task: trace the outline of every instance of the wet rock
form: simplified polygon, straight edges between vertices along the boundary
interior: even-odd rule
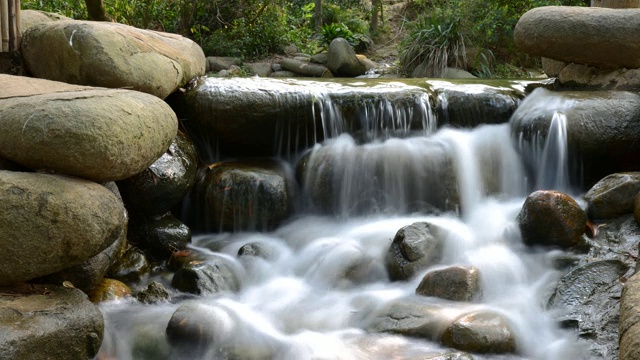
[[[455,301],[470,301],[480,296],[479,273],[478,269],[473,267],[452,266],[428,272],[423,278],[416,290],[416,294],[424,296],[432,296]]]
[[[113,193],[101,185],[84,180],[54,175],[0,171],[0,252],[9,260],[0,262],[0,286],[30,280],[81,264],[110,246],[122,236],[126,223],[126,214],[122,204]]]
[[[0,75],[0,85],[3,89],[0,99],[0,117],[3,125],[0,134],[0,157],[32,169],[42,169],[85,178],[100,182],[127,178],[144,170],[166,151],[177,132],[177,119],[175,114],[165,102],[153,96],[130,90],[92,88],[18,76]]]
[[[273,72],[271,63],[263,62],[258,62],[256,63],[250,63],[245,65],[251,70],[251,72],[254,74],[261,77],[269,77]]]
[[[380,311],[371,321],[367,329],[370,332],[387,332],[422,338],[429,340],[437,339],[444,330],[449,324],[447,318],[444,314],[444,309],[440,306],[426,302],[419,298],[410,297],[393,301]]]
[[[151,268],[149,263],[146,257],[142,251],[134,247],[129,247],[112,266],[109,270],[108,277],[127,283],[139,281],[150,272]]]
[[[635,221],[640,224],[640,191],[634,198],[633,216],[634,216]]]
[[[127,244],[126,239],[126,225],[122,230],[121,234],[116,241],[106,249],[80,264],[63,270],[54,274],[48,275],[36,281],[40,282],[61,285],[66,281],[72,283],[74,287],[78,288],[87,293],[101,282],[106,275],[109,269],[120,257],[124,253]]]
[[[148,218],[140,216],[132,217],[130,221],[129,232],[129,241],[144,251],[150,256],[159,259],[168,259],[174,252],[182,250],[191,242],[191,229],[168,212],[166,215],[155,218]]]
[[[518,48],[529,55],[545,57],[566,62],[586,64],[603,68],[640,68],[640,45],[636,40],[640,34],[640,9],[632,9],[618,10],[594,7],[549,6],[535,8],[529,11],[522,16],[515,27],[514,34],[515,43]]]
[[[167,337],[170,343],[175,346],[187,345],[200,351],[212,343],[216,337],[216,325],[224,327],[225,320],[227,320],[224,313],[217,313],[215,309],[204,304],[193,302],[184,302],[173,314],[167,326],[166,331]]]
[[[336,38],[329,44],[327,66],[331,73],[338,77],[354,77],[365,74],[366,70],[357,57],[355,52],[350,44],[344,38]]]
[[[168,300],[169,298],[169,293],[165,287],[161,284],[157,282],[152,281],[145,290],[140,291],[134,294],[134,297],[140,302],[148,304],[152,304]]]
[[[501,314],[486,310],[480,310],[462,316],[455,320],[444,332],[441,338],[443,345],[455,348],[461,350],[476,353],[495,353],[500,354],[516,352],[516,344],[513,331],[507,320]]]
[[[232,66],[240,66],[242,62],[239,58],[229,57],[207,56],[206,59],[206,72],[217,72],[223,70],[228,70]]]
[[[28,359],[33,360],[66,359],[90,359],[96,355],[102,342],[104,327],[103,317],[98,308],[88,300],[86,295],[77,289],[51,285],[22,285],[9,288],[0,288],[0,353],[4,359]]]
[[[462,352],[451,352],[439,355],[429,356],[430,355],[424,356],[419,356],[406,358],[405,360],[474,360],[474,357],[470,354]]]
[[[131,289],[125,284],[117,280],[106,278],[104,278],[100,283],[89,292],[89,298],[91,302],[96,303],[104,302],[105,301],[121,299],[127,296],[131,295]]]
[[[199,295],[203,295],[229,291],[232,292],[239,290],[239,284],[235,274],[229,266],[221,259],[213,258],[205,262],[192,262],[185,265],[175,272],[171,284],[171,286],[178,290]]]
[[[620,303],[620,310],[619,329],[620,345],[619,360],[634,360],[640,358],[640,275],[637,274],[628,279],[623,288]]]
[[[558,88],[590,89],[597,90],[619,90],[636,91],[640,89],[640,69],[600,69],[580,64],[569,64],[561,63],[565,65],[559,72],[556,84]]]
[[[206,62],[202,49],[192,40],[179,35],[140,29],[119,23],[69,20],[44,23],[30,28],[23,36],[21,48],[24,59],[32,74],[36,77],[69,83],[114,88],[128,88],[154,95],[163,99],[195,77],[204,75]]]
[[[587,203],[587,213],[590,219],[599,220],[605,220],[633,212],[635,198],[640,190],[640,172],[630,172],[612,174],[604,178],[593,186],[584,196]]]
[[[147,216],[156,216],[164,214],[169,211],[172,206],[179,202],[193,185],[197,171],[197,154],[194,146],[184,133],[178,132],[167,151],[144,171],[131,177],[117,182],[117,184],[126,206],[130,213],[137,213]]]
[[[270,248],[267,244],[254,242],[253,243],[249,243],[242,246],[238,251],[238,257],[245,256],[253,256],[262,258],[266,260],[272,259],[276,254],[274,253],[274,249]]]
[[[564,248],[571,247],[579,243],[587,222],[587,215],[571,197],[563,193],[556,191],[539,190],[528,196],[517,218],[524,243],[528,245],[558,246]]]
[[[199,231],[210,231],[227,230],[227,231],[272,229],[288,217],[292,213],[294,200],[293,185],[293,180],[282,163],[270,160],[245,160],[222,162],[213,164],[201,171],[191,196],[192,204],[196,204],[193,210],[193,214],[196,219],[193,229]]]
[[[638,170],[637,162],[631,160],[640,157],[640,144],[637,140],[640,136],[640,124],[637,120],[640,116],[640,94],[626,91],[567,91],[555,92],[540,88],[533,91],[522,103],[514,113],[510,123],[513,138],[520,143],[521,149],[527,147],[534,149],[551,135],[549,131],[553,118],[560,114],[566,116],[566,155],[570,163],[580,161],[580,169],[568,168],[571,183],[585,187],[584,191],[609,174],[628,171]],[[537,165],[536,151],[522,151],[525,164],[533,170]]]
[[[420,222],[401,228],[396,234],[391,245],[386,257],[386,264],[389,275],[392,280],[407,280],[423,270],[438,263],[441,260],[444,243],[443,236],[443,230],[433,224],[425,222]]]

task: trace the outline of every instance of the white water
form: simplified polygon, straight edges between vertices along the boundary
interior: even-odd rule
[[[422,277],[428,271],[450,265],[472,265],[481,273],[482,298],[472,303],[458,303],[432,298],[424,300],[440,307],[438,326],[444,326],[459,315],[479,309],[490,309],[504,315],[515,334],[517,355],[474,355],[475,359],[573,360],[587,358],[585,350],[571,331],[561,330],[545,306],[554,282],[561,275],[550,266],[557,252],[532,251],[521,243],[515,220],[526,195],[528,180],[513,146],[507,125],[489,125],[470,130],[442,129],[432,134],[434,123],[423,115],[423,132],[412,138],[407,125],[415,117],[413,112],[397,112],[384,102],[368,102],[363,115],[374,120],[366,125],[368,143],[361,144],[345,132],[341,121],[328,121],[328,117],[340,117],[329,99],[315,93],[325,133],[334,139],[315,147],[310,155],[305,190],[311,209],[329,207],[335,216],[322,216],[305,213],[271,233],[244,233],[208,235],[194,238],[193,248],[210,256],[222,257],[234,270],[240,281],[240,292],[188,298],[200,312],[212,318],[214,345],[198,355],[169,346],[165,336],[167,323],[181,302],[148,306],[129,300],[105,303],[101,307],[105,315],[106,333],[101,356],[116,359],[224,359],[224,351],[236,354],[238,359],[397,359],[426,358],[451,351],[439,345],[437,339],[419,339],[390,334],[368,333],[370,324],[391,301],[412,296]],[[447,230],[442,262],[421,272],[408,281],[390,282],[385,269],[385,257],[396,232],[402,227],[420,221],[429,221]],[[562,149],[567,139],[560,114],[549,132],[551,141],[529,150],[543,154],[539,169],[547,169],[546,160],[557,159],[549,177],[549,170],[536,172],[540,179],[552,178],[548,186],[565,187],[567,179]],[[268,257],[236,256],[242,245],[258,242],[268,250]],[[427,202],[446,211],[438,215],[424,215]],[[330,179],[331,193],[319,184],[320,194],[314,192],[315,181]],[[457,203],[451,203],[448,192],[455,193]],[[159,279],[169,287],[170,277]],[[404,138],[389,138],[388,133],[399,135]],[[422,114],[430,114],[430,109],[422,109]],[[318,205],[323,199],[330,204]]]

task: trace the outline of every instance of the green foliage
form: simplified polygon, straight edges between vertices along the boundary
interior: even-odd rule
[[[443,16],[427,16],[409,24],[409,34],[401,43],[399,49],[399,62],[401,72],[410,75],[417,66],[426,66],[426,77],[438,76],[451,61],[457,64],[465,64],[465,35],[460,31],[460,18]]]
[[[21,8],[31,10],[40,10],[55,13],[76,19],[86,19],[87,15],[85,0],[73,0],[69,1],[61,0],[23,0],[21,3]]]

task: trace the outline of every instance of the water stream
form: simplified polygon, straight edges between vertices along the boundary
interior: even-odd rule
[[[561,329],[545,306],[554,282],[560,275],[551,265],[559,251],[530,250],[521,243],[515,220],[526,195],[534,187],[565,189],[569,187],[563,148],[566,137],[562,114],[558,113],[545,141],[532,150],[541,154],[533,180],[521,162],[506,124],[486,125],[464,130],[446,127],[437,130],[424,118],[425,131],[416,134],[402,130],[407,121],[385,102],[370,102],[359,115],[362,121],[369,119],[365,137],[348,135],[338,128],[330,139],[312,148],[304,175],[305,209],[291,220],[272,232],[258,233],[247,232],[199,235],[193,239],[193,248],[227,262],[240,280],[239,292],[200,297],[175,294],[174,302],[155,305],[143,305],[129,299],[101,304],[107,326],[102,352],[118,360],[137,359],[417,359],[451,352],[436,341],[368,331],[374,318],[392,301],[413,296],[422,276],[428,271],[449,265],[472,265],[481,273],[482,298],[471,303],[456,303],[429,297],[428,302],[440,307],[443,323],[471,310],[490,309],[504,316],[515,333],[517,355],[473,355],[475,359],[523,359],[560,360],[585,358],[583,346],[571,331]],[[419,221],[429,221],[446,229],[446,244],[441,262],[406,281],[390,282],[385,267],[385,257],[396,232],[402,227]],[[166,340],[165,330],[173,312],[186,301],[216,319],[212,345],[194,352],[184,348],[173,348]],[[237,256],[239,248],[250,243],[260,244],[269,251],[266,257]],[[315,193],[318,179],[330,179],[331,192]],[[323,121],[333,113],[328,99],[320,99]],[[171,276],[157,278],[168,285]],[[436,204],[445,211],[432,209],[427,204]],[[402,116],[413,117],[413,113],[401,112]]]

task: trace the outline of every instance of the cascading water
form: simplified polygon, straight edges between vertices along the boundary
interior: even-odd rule
[[[437,341],[444,327],[460,315],[487,309],[501,315],[512,329],[516,350],[514,355],[473,354],[473,359],[524,359],[557,360],[585,358],[584,350],[571,331],[561,330],[545,306],[553,282],[560,275],[551,265],[556,252],[531,251],[521,243],[515,220],[527,191],[528,176],[511,141],[508,124],[481,126],[471,130],[443,129],[434,132],[434,123],[414,107],[399,113],[386,102],[371,101],[359,112],[361,121],[371,119],[359,137],[346,134],[344,128],[325,129],[331,139],[315,146],[303,159],[301,171],[308,208],[295,218],[270,233],[243,232],[201,235],[193,238],[193,246],[206,262],[215,259],[228,265],[239,280],[239,291],[203,296],[174,295],[173,302],[149,306],[127,300],[102,304],[107,328],[101,356],[121,359],[417,359],[452,352]],[[454,302],[426,296],[420,300],[435,311],[431,339],[375,332],[377,322],[395,301],[416,298],[415,291],[425,273],[450,265],[473,266],[479,270],[482,295],[472,302]],[[384,264],[392,240],[398,229],[416,222],[428,222],[443,230],[445,240],[442,257],[437,265],[424,269],[406,281],[390,281]],[[204,320],[188,331],[195,338],[184,346],[170,345],[164,330],[178,308]],[[548,131],[558,137],[542,151],[545,159],[565,159],[551,153],[563,145],[562,119],[559,113],[556,128]],[[325,117],[336,115],[328,98],[318,99],[322,126],[339,123]],[[404,125],[420,112],[425,131],[414,134]],[[237,256],[243,245],[259,245],[263,256]],[[555,173],[549,186],[561,186],[566,179],[562,170]]]

